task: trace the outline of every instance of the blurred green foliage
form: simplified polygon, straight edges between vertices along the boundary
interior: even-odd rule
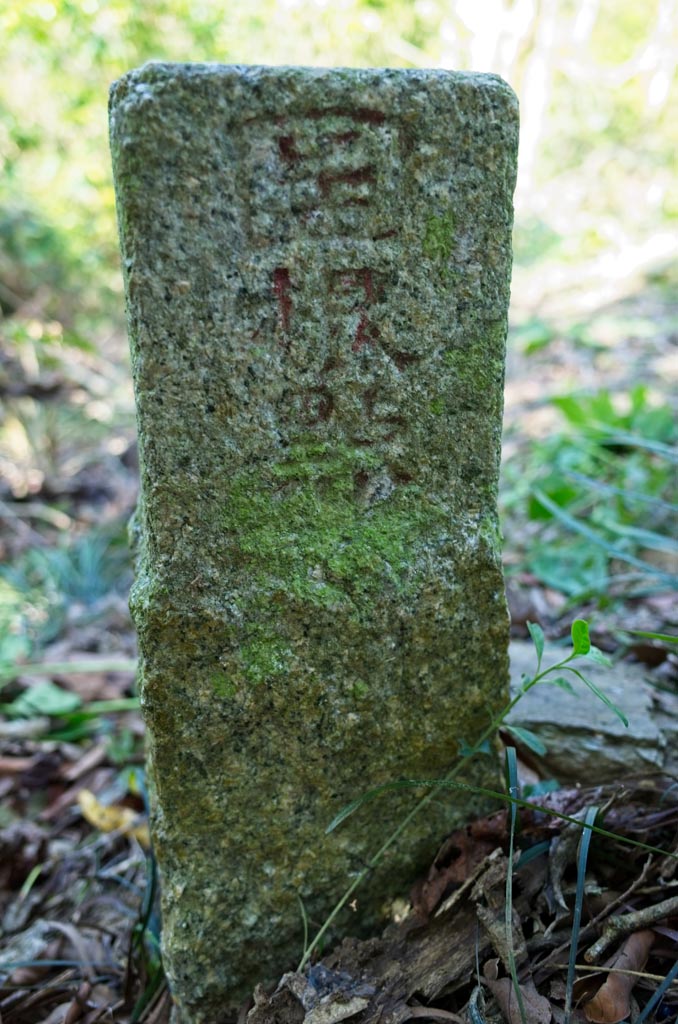
[[[553,397],[551,403],[561,414],[561,429],[530,445],[528,454],[507,462],[504,473],[503,509],[508,521],[514,514],[523,524],[522,532],[517,526],[512,534],[515,551],[523,546],[523,564],[543,583],[569,596],[575,603],[593,598],[603,603],[615,596],[633,596],[678,589],[678,542],[674,536],[678,505],[678,422],[670,405],[656,402],[649,389],[641,383],[625,393],[612,394],[607,390]]]
[[[67,624],[81,626],[98,618],[108,598],[126,593],[131,582],[130,559],[123,532],[113,533],[109,530],[97,530],[54,547],[37,547],[29,549],[11,565],[0,568],[0,679],[3,666],[39,655],[43,647],[62,633]]]
[[[678,216],[678,119],[669,115],[675,94],[678,33],[673,0],[478,0],[263,0],[224,5],[217,0],[23,0],[0,8],[0,55],[4,72],[0,92],[0,153],[4,168],[0,188],[0,303],[11,312],[12,296],[24,300],[42,284],[52,290],[52,315],[76,321],[84,335],[106,314],[119,320],[121,304],[113,192],[106,134],[107,91],[111,82],[125,71],[151,59],[159,60],[455,67],[499,72],[511,82],[521,98],[523,131],[516,243],[517,258],[528,263],[554,248],[574,258],[645,240],[667,219]]]

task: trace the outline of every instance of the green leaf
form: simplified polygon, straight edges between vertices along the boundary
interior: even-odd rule
[[[589,426],[590,415],[577,397],[570,395],[566,396],[559,396],[551,398],[551,403],[558,408],[572,425],[585,429]]]
[[[585,540],[563,538],[561,543],[554,545],[552,541],[543,545],[537,545],[528,559],[528,569],[545,584],[560,592],[572,597],[584,591],[597,593],[604,592],[608,584],[609,558],[605,551]]]
[[[32,717],[36,715],[59,716],[67,715],[77,710],[82,705],[82,700],[78,695],[62,689],[50,681],[46,681],[37,684],[26,690],[10,704],[3,707],[3,711],[13,717]]]
[[[640,630],[626,629],[622,632],[648,639],[656,640],[667,643],[678,644],[678,636],[667,634]]]
[[[385,784],[370,791],[364,793],[342,808],[332,820],[325,830],[326,835],[331,833],[360,807],[364,804],[370,801],[382,793],[392,788],[406,787],[409,783],[404,781],[399,783]],[[428,784],[433,784],[433,780],[428,780]]]
[[[570,507],[580,496],[581,492],[573,483],[569,483],[559,474],[555,480],[548,479],[541,482],[543,491],[558,507]],[[527,511],[530,521],[549,521],[552,517],[552,513],[546,509],[533,493],[528,499]]]
[[[573,695],[577,695],[575,689],[572,685],[569,680],[561,676],[550,678],[546,677],[544,681],[555,685],[567,692]]]
[[[534,643],[537,654],[537,673],[539,673],[545,645],[545,638],[541,625],[527,621],[527,628]]]
[[[625,715],[610,698],[605,695],[590,679],[585,676],[578,670],[572,667],[568,666],[566,670],[576,675],[594,694],[600,700],[620,719],[624,726],[628,728],[629,724],[627,717]]]
[[[572,624],[571,629],[571,636],[573,648],[576,655],[584,656],[588,654],[591,648],[588,623],[582,619],[575,619]]]
[[[587,659],[606,667],[611,668],[613,664],[612,660],[595,646],[592,644],[586,655]]]
[[[523,796],[526,800],[531,799],[537,796],[557,791],[561,788],[560,782],[556,779],[551,778],[537,781],[536,783],[523,786]]]
[[[542,756],[547,753],[547,748],[539,738],[531,731],[517,726],[505,725],[503,728],[509,733],[514,736],[519,743],[531,750],[538,755]]]
[[[58,728],[49,732],[49,739],[64,742],[76,742],[90,736],[96,731],[97,725],[96,721],[78,714],[65,716],[62,723]]]
[[[478,746],[469,746],[466,742],[461,741],[459,749],[459,756],[465,758],[479,754],[486,754],[491,755],[493,752],[489,740],[486,740]]]

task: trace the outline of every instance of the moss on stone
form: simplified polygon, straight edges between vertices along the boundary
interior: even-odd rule
[[[258,635],[242,644],[239,650],[239,657],[245,678],[248,682],[256,685],[267,682],[272,682],[278,677],[283,677],[288,673],[291,660],[291,652],[289,646],[277,635],[261,630]]]
[[[443,529],[450,517],[443,505],[435,502],[415,484],[397,485],[389,496],[371,506],[361,505],[356,496],[357,480],[363,472],[379,470],[379,460],[373,454],[343,443],[332,445],[313,441],[296,444],[280,464],[263,463],[255,476],[250,469],[235,476],[231,484],[228,503],[224,511],[225,540],[232,548],[232,559],[244,567],[257,590],[257,604],[261,609],[261,588],[325,607],[354,603],[365,604],[387,585],[402,594],[412,577],[412,556],[418,538],[430,535],[432,523]]]
[[[219,671],[213,671],[210,676],[210,683],[217,696],[224,699],[232,697],[236,693],[237,687],[231,679],[225,672]]]
[[[425,224],[425,230],[423,242],[423,250],[426,256],[440,266],[444,267],[452,255],[454,244],[454,217],[452,211],[449,210],[442,214],[434,214],[428,217]]]
[[[356,700],[360,700],[364,698],[369,694],[370,688],[366,682],[362,680],[357,680],[352,687],[352,695]]]

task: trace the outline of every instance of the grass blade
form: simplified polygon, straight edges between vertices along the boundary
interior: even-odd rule
[[[620,573],[613,576],[607,575],[599,577],[582,589],[570,595],[563,607],[564,611],[579,607],[604,593],[611,594],[613,586],[617,592],[616,596],[622,596],[626,599],[637,597],[645,597],[666,592],[673,589],[674,585],[669,582],[649,581],[646,573]],[[626,588],[626,585],[638,582],[644,585],[635,588]],[[625,588],[620,587],[624,584]]]
[[[592,490],[606,494],[610,494],[621,497],[628,501],[635,501],[670,512],[675,512],[675,505],[670,502],[639,492],[608,484],[576,471],[567,471],[562,475],[585,485]]]
[[[513,903],[512,894],[514,845],[517,817],[517,807],[514,800],[519,798],[519,789],[516,751],[514,747],[506,747],[506,764],[509,796],[515,799],[511,802],[509,848],[509,854],[506,881],[505,920],[506,940],[510,973],[520,1013],[522,1024],[527,1024],[527,1017],[517,972],[513,940]]]
[[[540,812],[553,818],[581,826],[581,820],[530,800],[514,797],[505,793],[448,779],[429,780],[403,780],[384,784],[368,792],[349,806],[354,809],[364,803],[390,790],[406,788],[452,788],[482,796],[496,799],[501,802],[514,804],[518,807]],[[678,861],[678,852],[644,843],[594,825],[591,830],[597,834],[632,847],[657,854]],[[345,820],[348,816],[346,807],[334,820],[331,826],[327,828],[326,833],[330,832],[340,820]]]
[[[678,541],[670,537],[651,530],[646,529],[616,522],[610,520],[605,524],[608,529],[619,536],[628,538],[649,549],[667,552],[674,554],[678,553]]]
[[[635,1024],[642,1024],[649,1015],[654,1009],[670,986],[678,976],[678,962],[676,962],[668,973],[646,1005],[636,1019]]]
[[[651,441],[632,434],[619,433],[611,434],[604,433],[601,428],[601,436],[596,439],[598,443],[607,446],[633,447],[647,450],[664,458],[671,463],[678,463],[678,448],[655,441]]]
[[[305,906],[301,897],[298,893],[296,894],[300,910],[303,927],[303,947],[302,960],[306,958],[309,937],[308,918]]]
[[[678,578],[674,574],[663,572],[653,565],[628,553],[610,542],[592,529],[573,517],[549,498],[538,488],[533,488],[532,492],[537,501],[557,519],[572,530],[594,543],[613,557],[643,570],[646,574],[669,581],[673,584],[678,583]]]
[[[50,676],[64,674],[83,674],[105,672],[133,673],[137,671],[138,659],[119,658],[72,661],[32,663],[16,663],[0,666],[0,680],[11,680],[21,675],[42,676]]]
[[[593,825],[599,809],[594,806],[587,810],[583,826],[583,831],[579,849],[577,881],[571,937],[570,953],[567,973],[564,1018],[564,1024],[569,1024],[571,1011],[575,970],[584,896],[586,867]]]
[[[623,629],[621,632],[635,636],[669,643],[678,644],[678,636],[656,632],[628,629]]]

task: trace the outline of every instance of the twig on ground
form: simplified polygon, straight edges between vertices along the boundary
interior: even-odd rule
[[[580,939],[588,938],[599,923],[608,917],[613,910],[627,902],[630,897],[644,884],[650,869],[652,861],[652,855],[646,861],[639,876],[635,879],[629,887],[585,925],[580,931]],[[540,963],[535,974],[535,979],[541,982],[548,974],[542,976],[542,972],[545,967],[557,968],[561,966],[555,962],[560,955],[569,951],[571,943],[569,939],[557,947]]]
[[[408,1016],[403,1018],[403,1021],[418,1018],[425,1018],[429,1020],[452,1021],[456,1024],[465,1024],[462,1017],[450,1011],[446,1011],[441,1009],[426,1007],[408,1007]]]
[[[620,938],[635,931],[651,927],[663,919],[678,912],[678,895],[659,903],[627,914],[609,918],[599,939],[585,952],[584,957],[588,963],[593,963],[606,951],[608,947]]]
[[[577,963],[576,966],[577,971],[595,974],[605,973],[622,975],[646,980],[660,982],[664,981],[665,975],[659,975],[642,971],[637,971],[626,969],[622,969],[612,966],[606,967],[597,965]],[[552,965],[559,969],[567,969],[568,963],[556,963]],[[678,989],[678,981],[671,983]]]

